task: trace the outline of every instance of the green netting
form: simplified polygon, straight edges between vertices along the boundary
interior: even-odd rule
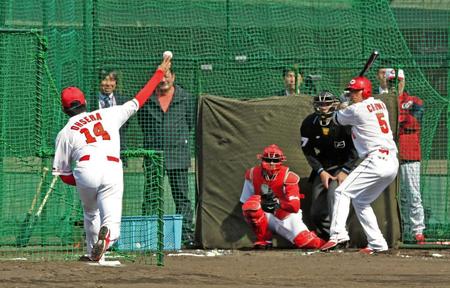
[[[32,1],[0,0],[0,105],[1,117],[0,206],[3,224],[15,225],[22,220],[32,200],[40,174],[40,168],[53,150],[55,136],[68,119],[61,111],[58,93],[64,86],[75,85],[81,87],[88,98],[90,110],[98,109],[99,71],[113,69],[118,72],[117,92],[127,99],[133,97],[151,75],[166,49],[174,52],[175,82],[192,95],[187,101],[189,106],[195,107],[198,95],[208,94],[239,98],[265,97],[277,94],[283,87],[281,72],[286,66],[297,65],[305,79],[310,75],[320,75],[320,80],[314,82],[315,89],[328,89],[339,95],[348,80],[360,70],[371,51],[377,49],[381,55],[367,76],[376,84],[375,71],[381,67],[403,68],[407,76],[407,90],[425,100],[425,111],[422,133],[423,162],[421,179],[428,238],[433,239],[450,238],[448,186],[448,129],[449,45],[450,5],[444,1],[415,1],[351,0],[329,1],[284,0],[264,1],[240,0],[170,1],[66,0]],[[151,132],[161,139],[165,139],[165,146],[151,145],[145,148],[163,153],[166,160],[164,179],[153,184],[165,187],[164,214],[184,213],[184,240],[194,227],[190,223],[196,202],[195,155],[195,129],[189,129],[188,152],[176,148],[182,130],[160,128]],[[142,210],[142,194],[145,189],[153,190],[152,185],[141,185],[150,174],[141,170],[142,158],[132,156],[125,171],[125,179],[130,179],[124,201],[124,215],[156,214],[154,208],[148,213]],[[180,189],[188,201],[182,201],[189,209],[181,208],[168,172],[171,149],[175,160],[184,170],[181,177],[187,178],[187,188]],[[142,149],[146,138],[137,117],[133,117],[124,131],[123,139],[126,149]],[[62,192],[68,189],[58,182],[56,191],[71,207],[59,206],[54,218],[80,219],[78,197]],[[312,94],[305,80],[299,87],[301,94]],[[7,232],[3,244],[13,240],[15,233]],[[196,111],[186,115],[188,122],[195,122]],[[52,232],[57,223],[49,222],[45,229]],[[176,126],[173,117],[166,122]],[[257,137],[258,128],[254,134],[243,137]],[[69,210],[78,215],[68,217]],[[190,164],[180,164],[187,159]]]
[[[71,186],[66,185],[50,174],[52,158],[23,157],[3,157],[3,173],[2,178],[3,184],[2,195],[4,199],[2,203],[0,237],[0,255],[7,257],[25,257],[32,260],[43,259],[77,259],[85,253],[82,207],[76,190]],[[163,265],[163,249],[174,249],[177,241],[174,228],[168,230],[165,237],[163,233],[164,225],[177,225],[181,227],[181,223],[171,219],[163,222],[163,214],[164,190],[162,184],[163,158],[161,154],[153,151],[139,150],[125,152],[123,156],[128,160],[128,164],[124,171],[124,179],[123,216],[128,218],[123,228],[125,232],[110,254],[107,255],[107,259],[127,257],[126,259],[139,262]],[[150,222],[150,220],[141,217],[141,210],[145,177],[144,170],[149,169],[147,165],[151,166],[155,176],[153,186],[156,212],[151,221],[151,225],[147,223],[148,232],[139,234],[140,229],[133,227],[143,221]],[[8,150],[13,151],[11,147],[7,146]],[[131,245],[133,249],[126,248]],[[132,246],[138,243],[138,247]],[[145,163],[144,158],[148,159]]]

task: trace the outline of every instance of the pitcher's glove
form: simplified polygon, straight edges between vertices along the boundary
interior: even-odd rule
[[[269,193],[261,195],[261,204],[262,210],[268,213],[274,213],[280,206],[278,198],[276,197],[275,196],[271,190]]]

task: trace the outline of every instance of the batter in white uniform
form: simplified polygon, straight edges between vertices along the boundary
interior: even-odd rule
[[[341,243],[348,241],[349,237],[346,227],[346,222],[348,215],[351,201],[359,221],[363,227],[369,246],[359,251],[366,254],[371,254],[388,250],[388,246],[378,226],[377,219],[370,205],[396,177],[398,169],[397,151],[389,121],[388,111],[384,103],[371,97],[372,86],[370,80],[364,77],[356,77],[349,82],[348,87],[353,104],[342,110],[335,112],[334,121],[338,124],[352,126],[352,136],[356,150],[363,161],[353,170],[336,190],[332,221],[330,231],[330,240],[322,246],[321,250],[326,251],[332,249]]]
[[[59,133],[56,139],[56,148],[53,166],[53,175],[59,175],[64,183],[76,186],[83,204],[84,216],[84,225],[86,234],[87,256],[94,261],[100,261],[103,257],[105,250],[119,238],[122,209],[123,183],[123,176],[122,163],[120,159],[120,143],[119,128],[146,102],[162,79],[165,73],[171,67],[170,57],[166,57],[156,71],[153,76],[135,97],[124,104],[90,112],[86,112],[86,102],[83,92],[75,87],[65,88],[61,93],[61,99],[64,112],[71,117],[66,125]],[[72,173],[72,163],[74,168]]]

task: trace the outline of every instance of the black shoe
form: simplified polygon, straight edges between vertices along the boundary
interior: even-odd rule
[[[85,262],[95,262],[87,255],[83,255],[79,257],[78,261]]]
[[[350,242],[348,241],[343,241],[345,242],[341,242],[336,245],[336,249],[345,249],[349,248],[349,246]]]
[[[182,249],[195,249],[199,248],[200,245],[194,241],[185,241],[184,243],[183,241]]]

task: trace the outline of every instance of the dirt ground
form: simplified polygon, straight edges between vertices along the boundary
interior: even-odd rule
[[[295,250],[246,251],[239,250],[231,251],[182,251],[165,256],[165,266],[161,267],[124,262],[120,267],[107,267],[91,266],[84,262],[52,262],[0,261],[0,287],[106,287],[110,288],[125,287],[298,287],[450,287],[450,250],[392,250],[386,255],[361,255],[355,250],[338,251],[329,253]]]

